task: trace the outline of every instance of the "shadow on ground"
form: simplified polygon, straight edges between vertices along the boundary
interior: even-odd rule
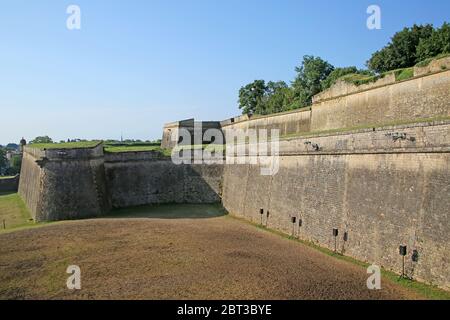
[[[151,205],[134,207],[119,209],[115,209],[103,218],[144,218],[167,219],[203,219],[223,216],[229,214],[221,204],[160,204],[158,205]]]
[[[15,194],[18,192],[12,191],[0,191],[0,196],[5,196]]]

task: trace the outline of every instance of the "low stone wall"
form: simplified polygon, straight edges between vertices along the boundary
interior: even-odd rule
[[[105,163],[107,183],[111,196],[112,206],[118,208],[150,204],[171,203],[213,203],[221,201],[222,174],[223,165],[176,165],[167,157],[163,157],[155,152],[128,152],[117,154],[106,154]]]
[[[19,175],[15,175],[17,176],[6,178],[0,178],[0,193],[3,192],[16,192],[18,191],[19,179]]]
[[[450,176],[450,123],[434,126],[425,125],[393,127],[378,131],[362,131],[331,136],[315,136],[314,140],[322,145],[322,150],[314,151],[304,142],[313,141],[312,137],[286,140],[280,147],[279,172],[272,176],[261,176],[259,165],[243,164],[226,165],[224,169],[223,194],[223,205],[232,214],[259,223],[261,218],[259,211],[264,208],[263,224],[291,235],[293,227],[291,217],[295,216],[297,220],[294,229],[294,236],[334,249],[333,228],[338,228],[337,249],[344,254],[399,272],[401,268],[401,258],[398,253],[399,245],[404,244],[409,247],[406,262],[407,274],[417,279],[436,284],[444,288],[450,289],[450,275],[447,270],[450,263],[450,226],[449,222]],[[394,141],[391,134],[406,133],[406,137],[415,137],[417,141],[400,140]],[[418,261],[413,261],[415,250],[418,254]]]

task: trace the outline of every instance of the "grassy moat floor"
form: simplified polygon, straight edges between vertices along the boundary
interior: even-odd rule
[[[429,287],[425,291],[405,285],[383,275],[381,290],[368,290],[366,286],[367,275],[365,267],[346,259],[334,257],[323,250],[320,250],[226,215],[221,207],[214,205],[168,205],[132,208],[115,211],[105,218],[52,223],[30,228],[21,200],[16,194],[0,196],[0,219],[6,218],[20,228],[0,232],[0,299],[402,299],[449,298],[449,293]],[[78,265],[81,270],[81,290],[67,290],[66,281],[69,276],[66,272],[68,265]]]

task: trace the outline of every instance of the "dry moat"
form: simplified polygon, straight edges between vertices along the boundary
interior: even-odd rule
[[[307,246],[261,229],[227,215],[217,206],[182,205],[124,210],[107,218],[65,222],[0,234],[0,299],[216,299],[417,299],[423,296],[390,280],[382,279],[382,290],[368,290],[366,286],[367,275],[365,268],[332,257]],[[78,265],[81,270],[82,290],[67,291],[66,282],[67,278],[66,267],[72,264]]]

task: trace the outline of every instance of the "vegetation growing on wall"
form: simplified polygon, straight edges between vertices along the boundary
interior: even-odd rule
[[[414,70],[411,66],[410,68],[399,69],[394,72],[395,76],[397,81],[400,81],[408,79],[413,77],[414,75]]]
[[[434,57],[426,59],[416,64],[416,67],[425,67],[429,65],[433,60],[439,59],[447,57],[450,57],[450,53],[443,53]]]
[[[101,141],[82,141],[78,142],[74,142],[56,143],[38,143],[30,144],[30,148],[31,147],[43,150],[44,149],[71,149],[88,148],[92,148],[98,145]]]
[[[106,145],[104,149],[104,151],[109,153],[128,152],[136,152],[153,151],[161,153],[161,154],[166,156],[170,156],[170,150],[164,149],[162,148],[158,145],[138,145],[120,146],[116,146]]]
[[[153,141],[149,141],[133,140],[129,139],[121,141],[115,140],[96,140],[68,139],[67,142],[63,141],[57,143],[53,142],[53,140],[47,136],[43,137],[38,137],[31,141],[29,145],[31,147],[41,149],[71,149],[88,148],[92,148],[103,142],[106,147],[114,149],[127,148],[128,151],[131,148],[148,148],[159,147],[161,143],[160,139]]]
[[[290,86],[281,80],[277,82],[261,80],[257,80],[242,87],[239,91],[239,107],[243,113],[251,115],[256,114],[262,115],[292,110],[309,106],[312,102],[312,96],[329,88],[339,79],[358,85],[374,82],[383,77],[388,73],[393,72],[397,81],[405,80],[413,77],[413,66],[426,66],[434,59],[450,55],[450,23],[444,23],[441,28],[435,28],[430,24],[413,26],[396,33],[385,47],[373,54],[367,63],[367,70],[358,70],[355,66],[345,67],[335,67],[319,57],[305,55],[300,65],[295,68],[297,74]]]

